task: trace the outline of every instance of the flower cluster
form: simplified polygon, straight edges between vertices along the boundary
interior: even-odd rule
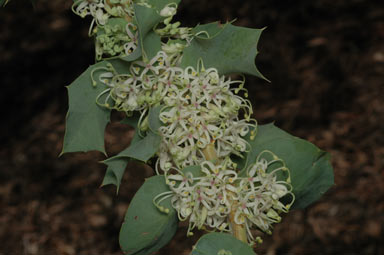
[[[256,121],[250,118],[252,109],[249,101],[236,94],[243,89],[243,80],[232,80],[219,75],[217,70],[213,68],[205,69],[201,62],[196,70],[192,67],[182,68],[174,66],[180,56],[178,54],[170,55],[161,50],[156,56],[147,63],[140,61],[133,62],[130,68],[130,74],[117,74],[113,69],[101,75],[100,79],[107,87],[98,98],[98,104],[125,112],[141,111],[144,116],[150,107],[157,105],[164,105],[163,110],[159,117],[164,125],[159,130],[163,138],[156,167],[157,171],[161,170],[168,171],[172,165],[180,168],[197,164],[205,160],[204,149],[207,145],[213,143],[220,158],[235,154],[240,155],[248,149],[247,143],[243,137],[250,131],[254,134],[256,127]],[[238,116],[241,110],[247,118],[240,120]],[[112,98],[113,104],[109,103]]]
[[[81,17],[92,16],[93,18],[89,31],[89,36],[95,36],[95,43],[96,59],[100,60],[104,57],[122,56],[131,54],[137,47],[138,34],[137,27],[132,22],[134,14],[133,4],[133,0],[78,0],[73,3],[72,10]]]
[[[201,61],[196,68],[190,67],[183,69],[177,66],[182,56],[177,50],[170,54],[163,50],[148,62],[138,61],[132,62],[128,74],[118,74],[111,65],[98,78],[107,87],[98,97],[97,102],[102,106],[132,114],[135,110],[141,112],[139,128],[145,123],[149,109],[155,106],[163,106],[159,118],[163,124],[158,130],[162,137],[156,165],[156,172],[164,175],[170,191],[158,195],[155,199],[155,203],[163,212],[168,211],[159,204],[164,199],[171,198],[173,208],[177,210],[180,220],[189,220],[188,236],[194,228],[232,232],[230,221],[246,226],[248,239],[251,243],[261,239],[254,237],[251,230],[255,226],[266,233],[270,233],[272,224],[280,221],[279,213],[288,211],[289,207],[280,202],[281,198],[290,195],[293,201],[288,170],[281,159],[277,158],[272,152],[264,151],[256,158],[256,162],[248,167],[241,177],[236,169],[236,164],[231,161],[230,155],[240,156],[250,148],[244,137],[251,133],[251,140],[256,134],[256,121],[251,119],[252,107],[249,101],[238,95],[240,91],[247,92],[243,87],[244,80],[234,80],[219,75],[215,68],[205,68]],[[214,163],[206,154],[206,149],[210,145],[216,153]],[[201,166],[201,170],[195,173],[184,170],[197,165]],[[244,119],[238,118],[242,112]],[[170,46],[165,44],[163,49]]]
[[[230,158],[234,155],[241,157],[251,148],[244,136],[249,135],[252,140],[256,135],[257,121],[251,118],[252,106],[247,98],[247,90],[243,88],[244,79],[232,79],[219,74],[216,68],[205,68],[203,62],[199,61],[196,68],[191,66],[180,68],[183,49],[188,46],[193,37],[190,28],[181,28],[179,22],[170,23],[176,12],[177,4],[169,4],[158,13],[165,18],[161,28],[155,26],[154,31],[161,37],[168,37],[168,41],[162,45],[162,49],[151,60],[145,58],[132,62],[126,73],[118,73],[110,63],[98,78],[105,88],[97,97],[96,102],[101,106],[124,112],[129,116],[136,112],[140,112],[139,130],[146,130],[148,123],[148,113],[152,107],[162,107],[158,118],[162,124],[157,131],[162,138],[155,167],[156,174],[164,174],[166,183],[171,190],[155,196],[154,202],[161,211],[167,213],[169,209],[162,207],[160,203],[170,197],[172,206],[177,212],[180,220],[189,220],[188,235],[193,235],[192,230],[196,228],[214,231],[234,231],[234,224],[245,226],[249,243],[260,241],[259,237],[255,238],[251,230],[255,227],[267,233],[271,232],[272,224],[280,221],[280,212],[287,212],[294,199],[290,184],[289,172],[283,161],[269,151],[261,152],[254,163],[241,172],[237,171],[237,166]],[[96,59],[113,56],[130,55],[137,47],[138,36],[137,27],[128,18],[133,16],[132,0],[78,0],[74,5],[79,16],[92,15],[98,27],[92,32],[96,34]],[[287,206],[279,201],[284,197],[292,197]],[[187,170],[198,166],[198,171]],[[147,5],[142,0],[141,5]]]
[[[137,27],[132,23],[128,22],[124,19],[120,18],[116,18],[112,19],[109,19],[108,22],[97,30],[95,43],[96,59],[101,60],[105,56],[110,56],[129,55],[137,48],[138,42],[138,31]]]
[[[264,232],[271,233],[272,223],[280,222],[279,212],[287,212],[293,201],[293,195],[289,181],[289,173],[282,160],[269,151],[263,151],[258,156],[255,163],[249,166],[244,176],[239,176],[232,161],[228,157],[220,164],[215,164],[210,161],[201,162],[201,171],[196,176],[186,168],[183,172],[174,168],[166,175],[166,179],[171,191],[160,194],[155,199],[155,204],[161,208],[160,204],[162,200],[170,197],[172,205],[178,212],[178,216],[181,221],[189,219],[188,235],[193,235],[192,231],[195,227],[212,231],[232,231],[232,226],[228,222],[231,212],[235,211],[234,218],[235,224],[245,224],[249,243],[261,240],[252,234],[251,229],[255,226]],[[282,197],[290,196],[290,203],[286,205],[279,201]],[[278,178],[279,174],[285,176]]]
[[[94,17],[89,29],[89,36],[95,36],[95,43],[96,59],[100,60],[104,58],[119,56],[129,56],[138,46],[138,32],[137,25],[134,21],[134,5],[133,0],[76,0],[72,6],[73,12],[82,17],[90,16]],[[164,19],[162,28],[155,28],[154,30],[159,36],[180,39],[190,41],[192,37],[191,28],[184,27],[180,27],[180,22],[171,23],[172,18],[176,14],[177,4],[172,2],[158,12]],[[152,8],[145,0],[140,1],[135,1],[136,4]],[[181,44],[177,43],[180,51]],[[173,47],[175,47],[176,42]]]
[[[133,4],[133,0],[76,0],[72,6],[73,12],[82,17],[90,16],[94,17],[90,27],[90,31],[92,31],[92,28],[95,22],[97,26],[104,26],[107,22],[110,17],[133,17],[134,15]]]

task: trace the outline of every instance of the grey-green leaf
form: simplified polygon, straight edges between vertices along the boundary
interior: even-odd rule
[[[258,53],[257,48],[257,44],[260,36],[263,29],[255,29],[240,27],[229,24],[221,25],[217,23],[212,23],[207,25],[200,25],[194,29],[195,32],[208,31],[209,37],[203,34],[194,38],[189,47],[185,48],[181,65],[183,67],[191,66],[196,67],[199,59],[202,59],[205,67],[214,67],[218,70],[220,74],[241,73],[254,75],[263,79],[267,79],[259,72],[255,64],[255,58]],[[217,26],[219,28],[214,28],[213,26]]]
[[[204,175],[202,171],[201,170],[201,166],[199,165],[191,165],[193,166],[188,166],[182,169],[183,174],[190,173],[194,176],[192,177],[202,177]]]
[[[162,126],[162,122],[160,120],[159,116],[161,112],[161,110],[165,107],[162,105],[158,105],[160,106],[157,106],[150,108],[148,116],[148,124],[151,131],[155,133],[158,133],[158,129]]]
[[[137,25],[138,23],[139,35],[139,40],[140,46],[142,50],[142,55],[144,59],[144,60],[149,59],[151,58],[150,54],[148,54],[146,49],[143,46],[145,39],[150,32],[153,27],[159,23],[162,19],[162,18],[155,9],[140,5],[136,4],[134,5],[135,11],[135,18]]]
[[[210,233],[202,236],[192,250],[191,255],[256,255],[250,246],[245,243],[240,241],[231,235],[224,233]]]
[[[107,63],[108,62],[104,61],[91,66],[82,74],[68,87],[69,107],[66,119],[66,130],[63,145],[63,149],[61,154],[68,152],[99,150],[105,154],[104,141],[104,134],[105,128],[110,119],[110,110],[99,106],[96,103],[96,97],[107,88],[97,79],[102,70],[94,72],[94,76],[97,83],[95,87],[92,84],[91,74],[94,69],[106,67]]]
[[[213,22],[211,23],[199,25],[194,28],[193,28],[191,32],[197,37],[199,38],[206,39],[212,38],[216,36],[221,32],[222,32],[223,28],[229,24],[231,23],[228,23],[222,24],[219,22]]]
[[[132,144],[127,148],[113,158],[118,157],[118,158],[123,157],[131,158],[134,159],[145,162],[155,155],[158,150],[160,146],[161,140],[161,136],[152,132],[153,131],[148,131],[146,136],[144,138],[140,138],[138,135],[134,135],[136,136],[135,140],[136,140],[134,144]]]
[[[126,61],[121,58],[111,58],[113,59],[109,59],[106,61],[113,65],[113,67],[117,73],[122,74],[126,74],[130,73],[129,68],[131,64],[130,62]]]
[[[115,156],[108,159],[102,162],[107,165],[107,169],[101,186],[112,184],[116,186],[117,188],[116,192],[118,193],[122,178],[128,163],[132,159],[125,156],[125,150]],[[139,120],[139,114],[134,114],[133,116],[127,117],[121,121],[122,124],[126,124],[132,126],[136,131]],[[135,133],[128,148],[141,141],[143,139],[139,136],[137,130]]]
[[[153,204],[153,199],[159,194],[163,192],[169,191],[168,187],[165,183],[164,176],[154,176],[147,179],[135,195],[131,202],[125,217],[124,222],[121,228],[119,237],[120,245],[124,253],[128,255],[144,255],[151,254],[159,249],[171,240],[175,233],[177,228],[178,220],[176,211],[171,206],[170,199],[165,200],[161,205],[169,209],[168,213],[160,212],[157,207]]]
[[[160,16],[159,13],[167,4],[174,3],[179,3],[181,0],[151,0],[147,3],[154,7],[152,8],[138,4],[134,4],[135,14],[135,20],[138,26],[139,32],[139,38],[140,46],[142,50],[142,55],[144,60],[148,60],[154,57],[161,48],[161,41],[159,36],[152,31],[154,27],[165,19],[165,17]]]
[[[119,157],[112,157],[102,162],[107,165],[107,169],[102,183],[101,186],[109,185],[112,184],[116,186],[116,193],[118,193],[122,178],[128,163],[130,159],[129,158]]]
[[[291,179],[294,193],[296,197],[292,208],[304,208],[319,199],[334,183],[333,169],[330,162],[330,155],[309,142],[291,135],[280,129],[273,124],[259,125],[257,134],[254,140],[247,139],[251,146],[251,150],[245,159],[239,161],[239,169],[244,168],[244,171],[251,164],[253,164],[258,154],[264,150],[270,150],[280,158],[284,160],[291,173]]]

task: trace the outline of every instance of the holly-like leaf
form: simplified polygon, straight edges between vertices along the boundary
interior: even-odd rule
[[[160,146],[161,140],[161,136],[149,130],[144,138],[140,136],[137,129],[130,145],[124,150],[115,156],[114,156],[102,162],[107,165],[107,170],[101,186],[113,184],[117,187],[117,192],[118,192],[124,172],[129,161],[133,159],[141,161],[146,162],[155,155],[158,150]]]
[[[111,58],[113,59],[109,59],[106,61],[113,65],[113,67],[116,72],[120,74],[125,74],[129,73],[129,68],[131,64],[131,63],[126,61],[121,58]]]
[[[110,110],[99,106],[96,103],[97,96],[107,88],[98,80],[98,76],[103,70],[102,68],[106,67],[108,62],[104,61],[91,66],[82,74],[68,87],[69,107],[66,119],[66,130],[63,145],[63,149],[61,154],[68,152],[99,150],[105,154],[104,141],[104,134],[105,128],[110,119]],[[93,86],[91,77],[92,71],[96,82],[96,86]],[[93,71],[98,69],[98,71]]]
[[[128,158],[121,157],[117,157],[115,158],[111,158],[104,161],[102,162],[107,165],[107,168],[101,187],[112,184],[116,186],[116,193],[118,193],[119,189],[125,170],[130,159]]]
[[[191,32],[195,35],[195,37],[203,39],[211,39],[218,35],[229,23],[222,24],[219,22],[211,22],[213,23],[204,24],[200,24],[194,28],[193,28]]]
[[[132,200],[125,216],[124,222],[121,228],[119,239],[120,245],[124,253],[128,255],[144,255],[151,254],[158,250],[170,241],[176,232],[178,220],[177,213],[171,206],[170,199],[167,199],[161,203],[161,206],[169,209],[168,213],[162,212],[154,205],[153,200],[157,195],[170,190],[166,184],[164,176],[153,176],[146,180],[139,190],[137,192]]]
[[[220,74],[241,73],[253,75],[266,80],[266,78],[260,73],[255,64],[255,58],[258,53],[257,46],[258,41],[263,29],[254,29],[235,26],[231,24],[222,25],[218,23],[212,23],[210,24],[196,26],[194,32],[199,34],[192,40],[190,45],[184,51],[181,66],[184,67],[191,66],[195,67],[201,58],[205,67],[213,67],[217,69]],[[208,33],[203,33],[202,31],[206,31]]]
[[[144,60],[148,60],[154,57],[158,52],[161,48],[161,39],[157,34],[152,31],[154,27],[165,19],[165,17],[160,16],[159,12],[167,5],[171,3],[175,3],[179,4],[180,0],[151,0],[147,2],[152,8],[138,4],[134,4],[135,14],[135,21],[138,26],[139,32],[139,43],[142,50],[142,55]]]
[[[135,159],[144,162],[146,162],[155,155],[159,148],[161,141],[161,136],[152,132],[153,131],[148,131],[146,136],[144,138],[136,137],[137,141],[133,144],[132,144],[116,156],[109,159],[123,157]]]
[[[255,163],[255,159],[262,150],[270,150],[280,158],[284,160],[290,171],[291,177],[291,182],[295,196],[295,201],[292,208],[304,208],[320,198],[334,183],[333,169],[330,162],[330,155],[309,142],[291,135],[271,124],[259,125],[257,134],[254,140],[250,140],[248,135],[247,140],[252,148],[245,158],[237,161],[240,169],[244,169],[239,175],[243,175],[249,165]]]
[[[240,241],[231,235],[226,233],[210,233],[204,235],[199,239],[197,243],[193,248],[191,255],[256,255],[250,246],[245,243]]]
[[[161,137],[151,131],[149,132],[147,136],[143,138],[139,135],[138,127],[139,117],[137,113],[132,116],[126,118],[121,121],[122,124],[127,124],[135,129],[135,133],[128,148],[125,149],[115,156],[103,161],[103,163],[107,165],[107,169],[101,186],[112,184],[117,187],[117,193],[118,193],[122,178],[126,168],[129,161],[133,159],[139,160],[144,162],[151,158],[157,151],[161,141]],[[145,149],[146,145],[149,148]],[[157,116],[158,119],[158,113]]]

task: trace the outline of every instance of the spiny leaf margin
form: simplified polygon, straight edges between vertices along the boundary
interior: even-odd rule
[[[204,29],[211,33],[210,37],[197,36],[192,40],[190,45],[185,48],[181,65],[183,67],[196,66],[199,60],[202,59],[205,67],[215,67],[222,75],[236,73],[249,74],[267,80],[259,71],[255,64],[255,58],[258,53],[257,44],[263,29],[254,29],[236,26],[229,23],[222,25],[218,23],[210,23],[212,24],[200,25],[193,30],[196,34],[201,33]],[[216,26],[220,26],[219,29],[214,29],[215,24]]]

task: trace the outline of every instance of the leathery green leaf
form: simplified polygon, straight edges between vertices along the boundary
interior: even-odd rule
[[[194,32],[198,34],[187,48],[185,48],[181,65],[182,67],[193,66],[193,67],[197,66],[198,60],[202,58],[205,68],[212,67],[217,69],[220,74],[241,73],[253,75],[266,80],[266,78],[260,73],[255,64],[255,58],[258,53],[257,44],[263,29],[254,29],[235,26],[228,23],[224,25],[217,23],[211,23],[206,25],[200,25],[194,29]],[[202,33],[202,31],[206,31],[208,33]],[[214,28],[215,25],[219,28]]]
[[[295,201],[292,208],[304,208],[319,199],[334,183],[333,169],[330,162],[330,155],[309,142],[291,135],[280,129],[273,124],[259,125],[257,134],[254,140],[250,140],[248,135],[247,141],[251,144],[251,149],[244,159],[238,161],[240,169],[244,169],[239,175],[243,175],[249,165],[253,164],[258,154],[264,150],[269,150],[285,161],[286,164],[290,171],[291,182],[295,196]]]
[[[166,186],[164,176],[154,176],[147,179],[135,195],[130,204],[125,216],[124,222],[121,228],[119,239],[120,245],[124,253],[128,255],[134,254],[137,255],[144,255],[151,254],[159,249],[171,240],[177,230],[178,219],[176,211],[171,206],[170,199],[164,200],[160,205],[169,209],[168,213],[162,212],[154,205],[153,200],[156,196],[164,192],[169,191],[167,184]]]
[[[115,158],[111,158],[104,161],[102,162],[107,165],[107,168],[101,187],[112,184],[116,186],[116,193],[118,193],[122,178],[128,163],[130,159],[128,158],[117,157]]]
[[[161,41],[159,36],[151,30],[159,23],[163,21],[165,17],[160,16],[159,12],[167,5],[171,3],[175,3],[179,4],[180,0],[151,0],[147,3],[154,8],[150,8],[139,4],[134,4],[135,12],[135,20],[138,26],[139,32],[139,40],[143,58],[146,61],[154,57],[161,48]]]
[[[111,158],[118,158],[123,157],[130,158],[145,162],[155,155],[159,148],[161,141],[161,136],[152,132],[153,131],[148,131],[146,136],[142,139],[139,135],[135,135],[134,140],[135,138],[135,143],[131,144],[131,145],[116,156]]]
[[[158,133],[158,129],[162,126],[162,123],[159,118],[161,111],[164,107],[163,105],[158,105],[160,106],[157,106],[150,108],[148,116],[148,124],[151,131],[155,133]]]
[[[201,166],[199,165],[191,165],[193,166],[188,166],[182,169],[182,172],[185,174],[190,173],[194,176],[192,177],[202,177],[204,175],[202,171],[201,170]]]
[[[133,116],[127,117],[120,122],[120,123],[129,125],[135,129],[135,133],[128,148],[122,151],[119,154],[101,162],[107,165],[107,169],[101,186],[112,184],[116,186],[117,188],[116,192],[118,193],[122,178],[126,168],[129,161],[133,159],[137,159],[137,157],[129,157],[129,155],[134,156],[135,148],[139,148],[143,145],[138,144],[142,142],[146,143],[144,139],[138,133],[137,128],[140,116],[138,114],[134,114]],[[144,161],[148,159],[142,158],[140,159]]]
[[[91,66],[82,74],[68,87],[69,107],[66,119],[66,130],[63,145],[63,149],[61,154],[68,152],[99,150],[105,154],[104,141],[104,134],[105,128],[110,119],[110,110],[99,106],[96,103],[97,96],[107,88],[98,79],[98,75],[102,72],[102,68],[107,66],[106,60]],[[91,75],[94,70],[93,74],[96,82],[96,86],[93,86]]]
[[[210,233],[204,235],[199,239],[197,243],[193,248],[191,255],[256,255],[250,246],[245,243],[240,241],[231,235],[226,233]]]

